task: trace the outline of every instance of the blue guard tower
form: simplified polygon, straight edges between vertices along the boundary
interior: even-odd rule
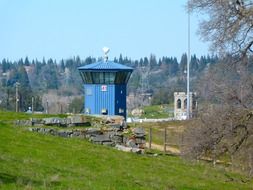
[[[103,61],[101,61],[80,67],[78,68],[80,72],[82,79],[84,83],[84,98],[85,96],[84,110],[85,114],[91,114],[114,115],[120,115],[126,117],[126,111],[127,113],[126,104],[126,91],[127,83],[133,70],[133,68],[120,64],[108,60],[107,52],[109,52],[109,48],[103,48],[104,54],[105,52],[105,57]]]

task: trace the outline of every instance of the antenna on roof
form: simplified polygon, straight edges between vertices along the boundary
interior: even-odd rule
[[[108,54],[110,50],[108,47],[103,47],[102,49],[104,53],[104,61],[107,62],[108,60]]]

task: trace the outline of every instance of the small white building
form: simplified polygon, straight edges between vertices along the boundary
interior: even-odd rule
[[[187,94],[184,92],[174,92],[174,118],[177,120],[183,120],[187,119]],[[197,108],[196,93],[194,93],[190,92],[190,117],[192,117],[196,116],[197,112]]]

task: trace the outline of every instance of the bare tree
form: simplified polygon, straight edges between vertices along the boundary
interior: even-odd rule
[[[202,77],[198,86],[198,90],[201,97],[202,104],[199,118],[192,120],[187,128],[184,139],[186,146],[183,147],[183,152],[185,156],[198,159],[206,156],[211,157],[214,161],[219,158],[230,155],[232,164],[239,163],[249,163],[244,167],[253,173],[253,164],[252,160],[253,152],[252,148],[253,142],[253,76],[250,72],[239,65],[228,65],[228,63],[220,63],[220,64],[212,66],[209,69]]]
[[[199,112],[200,117],[192,121],[185,135],[186,145],[183,151],[184,154],[196,158],[207,156],[213,158],[213,160],[230,156],[232,164],[239,164],[253,174],[253,139],[253,81],[252,68],[253,64],[251,59],[253,52],[253,1],[249,0],[189,0],[187,9],[191,12],[197,11],[205,14],[204,19],[200,24],[199,33],[203,40],[211,41],[211,49],[222,55],[221,63],[211,66],[205,73],[200,81],[198,90],[202,101],[202,108]]]
[[[239,55],[243,57],[250,53],[253,53],[253,1],[251,0],[189,0],[187,8],[191,12],[196,12],[203,13],[206,19],[200,23],[199,32],[203,40],[212,42],[211,50],[215,51],[222,54],[229,52],[230,54]]]

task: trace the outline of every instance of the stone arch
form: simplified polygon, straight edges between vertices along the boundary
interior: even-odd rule
[[[181,109],[181,99],[178,99],[177,102],[177,109]]]

